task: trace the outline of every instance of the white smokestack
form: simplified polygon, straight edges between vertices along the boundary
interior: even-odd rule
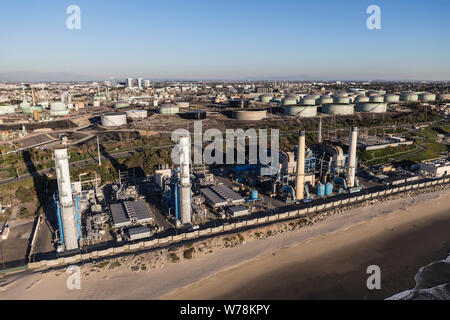
[[[297,164],[296,187],[296,196],[297,200],[301,200],[304,199],[304,191],[305,169],[305,132],[303,131],[301,132],[300,132],[298,148],[297,159]]]
[[[190,151],[190,137],[180,137],[180,143],[179,141],[180,149],[180,179],[181,177],[180,186],[180,209],[181,219],[183,224],[191,223],[191,194],[190,171],[190,162],[191,158]]]
[[[357,127],[352,127],[350,134],[349,141],[349,158],[348,165],[347,180],[347,184],[349,188],[353,188],[355,185],[356,162],[357,138],[358,136],[358,131]]]
[[[72,194],[72,188],[71,186],[68,156],[67,149],[56,149],[54,155],[57,179],[59,199],[59,205],[61,212],[61,217],[63,230],[60,230],[65,243],[66,250],[71,250],[78,249],[78,231]]]

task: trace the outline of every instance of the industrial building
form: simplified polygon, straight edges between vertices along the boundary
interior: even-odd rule
[[[427,176],[434,177],[441,177],[445,176],[450,175],[450,161],[444,160],[439,160],[441,161],[436,161],[421,163],[419,165],[419,169],[421,173]]]
[[[148,224],[153,222],[153,219],[147,206],[145,202],[139,201],[132,202],[128,201],[122,203],[112,204],[110,206],[112,221],[112,226],[117,229],[127,227],[134,225],[143,225]]]
[[[227,206],[231,206],[240,204],[245,203],[245,199],[231,189],[224,185],[213,185],[200,189],[200,193],[205,197],[207,203],[213,208],[218,208]]]

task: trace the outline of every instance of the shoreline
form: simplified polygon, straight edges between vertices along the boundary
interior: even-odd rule
[[[223,275],[238,270],[237,276],[227,282],[229,293],[233,291],[232,285],[248,286],[250,282],[274,266],[264,264],[265,259],[276,257],[275,269],[282,269],[285,265],[289,271],[289,261],[282,261],[283,253],[312,246],[311,250],[295,260],[304,264],[306,257],[310,259],[309,268],[315,270],[310,265],[315,261],[319,266],[327,263],[331,265],[340,263],[325,258],[324,252],[336,260],[336,253],[347,245],[347,250],[355,250],[348,247],[349,240],[357,241],[367,235],[367,231],[362,232],[361,228],[368,227],[379,219],[383,219],[387,225],[395,225],[393,233],[398,234],[397,227],[404,223],[414,224],[416,220],[424,219],[433,220],[450,220],[450,215],[437,212],[439,208],[450,208],[450,190],[442,190],[434,192],[421,194],[415,197],[398,199],[380,203],[374,206],[359,207],[340,214],[333,215],[318,223],[298,229],[277,234],[264,239],[255,239],[231,248],[218,247],[210,254],[204,254],[182,263],[170,263],[152,270],[148,263],[146,271],[130,271],[123,262],[121,267],[92,271],[92,266],[83,267],[82,290],[68,291],[64,283],[67,277],[63,270],[38,271],[9,277],[6,284],[0,284],[0,298],[15,299],[166,299],[227,298],[226,286],[219,281]],[[403,215],[406,211],[425,205],[424,213]],[[126,258],[129,264],[143,259],[143,254],[136,254]],[[340,234],[345,233],[355,228],[357,233],[345,239],[336,238]],[[211,278],[214,286],[205,291],[206,295],[201,294],[205,282],[210,282]],[[373,230],[374,234],[390,235],[391,231]],[[257,263],[256,268],[247,271],[246,266]],[[328,246],[322,242],[328,240],[333,246]],[[366,243],[358,247],[369,247]],[[412,232],[407,228],[406,235]],[[310,252],[316,253],[315,258]],[[191,295],[185,295],[188,290]],[[249,292],[247,298],[252,298]]]
[[[194,284],[174,290],[161,299],[222,299],[226,300],[255,299],[261,300],[284,299],[384,299],[406,290],[414,288],[415,284],[414,277],[421,267],[446,258],[450,251],[450,237],[448,233],[450,226],[450,200],[446,201],[445,207],[423,215],[417,211],[430,205],[432,198],[420,205],[407,206],[394,211],[357,224],[309,239],[264,255],[217,273]],[[368,276],[366,267],[373,264],[379,265],[382,273],[382,290],[369,291],[366,286]],[[382,232],[379,225],[377,230],[369,230],[379,223],[391,222]],[[414,217],[404,215],[409,209],[416,210]],[[410,248],[414,240],[418,244],[417,248]],[[441,194],[438,200],[444,200],[445,194]],[[361,234],[355,238],[356,233]]]

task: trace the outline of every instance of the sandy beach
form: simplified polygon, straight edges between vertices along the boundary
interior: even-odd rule
[[[398,199],[373,206],[358,208],[331,217],[319,223],[259,240],[253,240],[232,248],[218,248],[213,252],[182,263],[169,263],[162,268],[135,272],[124,266],[92,273],[81,278],[81,290],[68,290],[66,286],[67,275],[64,270],[42,271],[30,271],[0,279],[0,299],[327,299],[382,299],[404,290],[414,287],[414,276],[419,268],[433,261],[447,258],[450,248],[450,190],[443,190],[438,192],[422,194],[416,197]],[[374,264],[381,266],[382,290],[370,291],[366,288],[367,267]],[[138,259],[140,255],[132,255],[129,260]]]

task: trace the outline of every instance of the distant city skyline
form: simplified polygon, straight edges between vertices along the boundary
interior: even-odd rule
[[[446,40],[450,31],[450,22],[447,17],[450,7],[448,0],[423,1],[413,0],[386,1],[344,0],[295,1],[291,0],[270,1],[262,0],[232,0],[225,2],[201,0],[191,1],[174,0],[160,1],[136,0],[125,2],[74,0],[33,2],[18,0],[3,4],[0,14],[0,25],[4,31],[0,36],[4,46],[0,63],[0,81],[68,81],[122,79],[137,77],[154,80],[397,80],[415,80],[442,81],[450,80],[450,43]],[[381,8],[381,30],[370,30],[366,27],[367,7],[374,4]],[[70,30],[66,28],[67,9],[72,4],[81,8],[81,30]]]

